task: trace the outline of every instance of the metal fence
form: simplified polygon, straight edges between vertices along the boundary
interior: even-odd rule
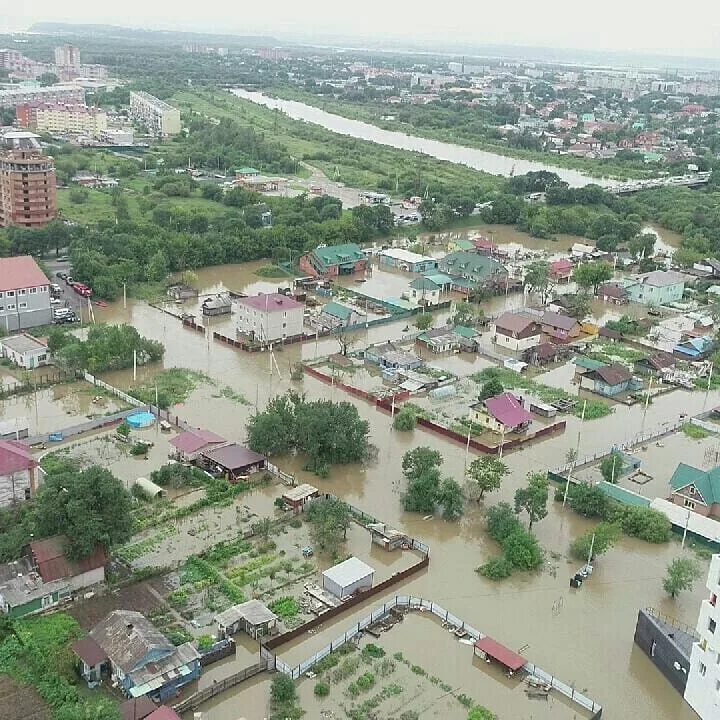
[[[95,386],[102,388],[105,390],[118,397],[127,403],[135,407],[144,407],[146,404],[136,398],[105,382],[99,379],[86,371],[84,374],[84,379]]]

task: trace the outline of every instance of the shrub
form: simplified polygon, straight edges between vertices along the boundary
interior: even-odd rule
[[[284,618],[288,618],[295,617],[299,612],[299,604],[293,597],[282,597],[272,602],[269,607],[277,616]]]
[[[459,702],[466,707],[471,707],[475,705],[473,699],[463,693],[459,694],[456,697]]]
[[[622,506],[617,508],[610,518],[613,522],[618,522],[625,533],[652,543],[661,543],[666,542],[670,539],[672,526],[668,518],[663,513],[648,507]]]
[[[357,686],[361,691],[365,692],[372,688],[375,683],[375,676],[372,672],[367,672],[359,676],[356,682]]]
[[[498,580],[506,578],[512,574],[513,566],[511,562],[504,556],[499,556],[494,558],[477,568],[477,572],[491,580]]]
[[[488,532],[492,538],[501,543],[510,535],[518,530],[523,528],[513,509],[509,504],[500,502],[498,505],[488,508],[486,515],[486,523]]]
[[[208,635],[203,635],[198,638],[197,645],[199,651],[205,651],[210,649],[214,645],[216,641],[215,637]]]
[[[288,703],[294,701],[297,695],[295,685],[292,679],[283,673],[278,673],[273,676],[270,693],[272,702],[278,704]]]
[[[325,697],[329,695],[330,691],[330,687],[327,683],[321,682],[317,682],[314,687],[314,694],[319,697]]]
[[[416,665],[412,665],[411,668],[412,672],[419,675],[424,676],[427,674],[425,670],[425,669],[420,666]]]
[[[485,707],[481,706],[475,706],[469,712],[467,720],[497,720],[497,716]]]
[[[516,531],[506,538],[503,543],[503,547],[507,561],[511,563],[513,567],[525,570],[530,570],[535,569],[542,565],[544,561],[543,549],[539,545],[536,537],[523,529]]]
[[[381,658],[385,656],[385,650],[379,646],[372,643],[370,643],[364,647],[361,654],[374,658]]]
[[[568,492],[568,502],[574,511],[587,517],[591,517],[606,518],[611,506],[611,502],[607,495],[601,490],[599,486],[586,483],[580,483],[571,486]],[[564,494],[564,490],[560,489],[560,501]]]
[[[412,408],[403,407],[395,416],[393,423],[394,429],[405,432],[411,431],[415,429],[417,422],[417,416],[415,412]]]

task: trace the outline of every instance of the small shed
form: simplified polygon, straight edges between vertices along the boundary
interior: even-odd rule
[[[165,489],[148,479],[143,477],[139,477],[133,482],[133,486],[138,486],[149,498],[154,499],[159,497],[161,498],[166,495]]]
[[[374,575],[374,569],[356,557],[351,557],[323,572],[323,588],[340,599],[345,599],[372,587]]]
[[[72,645],[72,649],[76,656],[80,659],[81,665],[81,674],[91,688],[99,685],[102,679],[102,665],[108,661],[108,655],[92,637],[88,636],[77,641]],[[152,706],[150,713],[154,710],[156,706],[148,699]]]
[[[242,477],[266,468],[266,458],[262,455],[235,443],[229,444],[202,452],[202,456],[206,466],[219,469],[230,482],[238,482]]]
[[[282,494],[282,499],[296,514],[301,511],[304,505],[310,500],[319,496],[319,490],[315,487],[306,483],[305,483],[289,489]]]
[[[397,549],[409,544],[410,541],[408,535],[384,523],[371,523],[366,526],[370,532],[372,542],[382,547],[388,551]]]
[[[525,666],[527,659],[488,636],[483,636],[476,641],[474,648],[474,654],[480,656],[488,662],[495,660],[505,667],[510,675]]]
[[[243,631],[255,639],[264,636],[274,634],[277,629],[277,616],[262,603],[255,598],[244,603],[232,606],[214,618],[218,628],[218,636],[223,637],[228,637]]]
[[[212,316],[232,313],[232,302],[229,294],[225,293],[220,293],[215,296],[206,298],[202,304],[202,311],[204,316]]]

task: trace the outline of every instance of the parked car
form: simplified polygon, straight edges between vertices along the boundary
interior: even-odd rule
[[[67,273],[61,271],[56,273],[56,277],[62,280],[66,280],[68,276]]]
[[[66,285],[71,286],[74,284],[74,281],[72,277],[73,276],[67,275],[64,277]]]
[[[60,324],[78,322],[79,318],[72,309],[65,307],[60,307],[58,308],[53,308],[53,322],[56,324]]]

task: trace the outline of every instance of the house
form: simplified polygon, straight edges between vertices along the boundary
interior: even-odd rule
[[[553,363],[565,358],[569,351],[568,349],[556,344],[546,342],[529,348],[525,350],[522,357],[524,361],[531,365],[541,366]]]
[[[267,461],[264,456],[235,443],[229,443],[218,447],[207,449],[200,453],[200,464],[211,471],[219,472],[231,483],[244,479],[248,475],[265,468]]]
[[[654,377],[661,377],[669,370],[675,368],[676,360],[672,355],[662,352],[658,352],[648,357],[639,359],[634,362],[634,370],[637,374],[644,375],[648,375]]]
[[[104,666],[107,662],[107,654],[92,637],[88,636],[75,642],[72,646],[73,651],[80,661],[80,673],[90,688],[96,687],[102,682]],[[156,709],[156,705],[148,697],[144,697],[129,700],[121,706],[121,714],[124,719],[130,710],[129,717],[141,719],[148,716]]]
[[[182,462],[192,462],[204,451],[228,443],[226,439],[208,430],[198,428],[181,432],[169,441],[172,446],[176,448],[177,453],[173,454]]]
[[[491,256],[495,255],[498,249],[496,244],[488,238],[484,236],[479,236],[473,239],[473,244],[476,251],[480,254]]]
[[[260,171],[253,167],[243,167],[236,170],[235,173],[236,180],[247,180],[256,177],[260,176]]]
[[[715,346],[715,342],[711,336],[702,336],[700,337],[692,337],[675,345],[673,349],[673,354],[683,359],[691,360],[695,361],[704,359],[711,353]]]
[[[458,338],[459,348],[464,351],[473,352],[477,351],[480,334],[478,331],[471,327],[456,325],[453,329],[453,331]]]
[[[103,546],[98,543],[91,555],[75,560],[70,560],[66,555],[65,549],[69,540],[63,535],[57,535],[47,538],[30,542],[30,549],[33,561],[39,575],[46,584],[61,579],[68,582],[72,591],[77,591],[105,582],[105,568],[109,559]]]
[[[439,288],[441,293],[448,291],[451,289],[453,282],[453,278],[445,274],[437,272],[439,273],[429,273],[425,274],[424,278],[431,281]]]
[[[424,273],[436,269],[438,265],[438,261],[434,258],[416,253],[400,248],[389,248],[381,252],[378,258],[379,265],[412,273]]]
[[[674,271],[656,270],[636,277],[626,288],[627,294],[630,301],[653,306],[667,305],[682,300],[687,276]]]
[[[0,338],[0,355],[8,359],[16,365],[25,369],[32,369],[48,363],[49,355],[47,344],[37,339],[31,335],[25,333],[21,334]]]
[[[440,353],[452,351],[458,348],[460,344],[460,337],[456,334],[451,326],[439,327],[424,332],[417,337],[416,343],[426,346],[432,353]]]
[[[330,568],[322,573],[323,588],[341,600],[351,597],[358,593],[372,588],[375,569],[355,557],[351,557],[346,560]]]
[[[238,313],[238,331],[250,337],[251,341],[266,343],[296,337],[302,334],[304,321],[304,305],[291,297],[277,293],[255,295],[238,299],[237,303]]]
[[[32,256],[0,257],[0,327],[7,333],[32,327],[50,324],[52,320],[49,281]]]
[[[540,317],[540,322],[543,333],[561,342],[566,342],[578,337],[581,332],[581,327],[578,321],[574,318],[554,312],[544,312]]]
[[[625,304],[629,302],[628,292],[622,285],[615,283],[606,283],[599,286],[597,295],[602,301],[614,304]]]
[[[120,705],[120,712],[121,720],[144,720],[154,712],[159,709],[157,705],[145,695],[140,697],[129,699]],[[89,638],[84,638],[75,644],[77,645],[82,643],[86,640],[92,640]]]
[[[449,254],[440,260],[438,266],[441,272],[453,277],[452,289],[462,292],[468,293],[479,287],[504,287],[508,278],[508,271],[503,265],[493,258],[473,252],[458,251]]]
[[[388,551],[410,546],[411,540],[407,534],[396,529],[384,523],[368,523],[365,528],[371,532],[371,541]]]
[[[232,302],[229,293],[218,293],[217,295],[206,298],[202,303],[202,313],[206,316],[213,316],[225,314],[230,314],[232,311]]]
[[[616,363],[612,363],[587,372],[581,376],[580,387],[608,397],[613,397],[619,394],[638,389],[641,385],[633,380],[632,374],[622,365]]]
[[[468,239],[462,238],[454,239],[449,241],[447,246],[448,252],[467,251],[474,251],[476,248],[474,241]]]
[[[302,271],[313,277],[328,276],[337,276],[352,275],[366,270],[368,265],[368,259],[359,246],[353,243],[326,247],[319,247],[307,254],[302,256],[299,261],[299,266]]]
[[[0,506],[6,506],[29,499],[35,495],[39,484],[39,478],[37,471],[39,464],[25,444],[15,440],[0,440]]]
[[[319,490],[315,487],[306,483],[291,488],[284,492],[281,497],[285,504],[291,508],[296,514],[301,511],[306,503],[315,498],[319,497]]]
[[[671,494],[669,500],[674,503],[706,517],[712,517],[720,519],[720,467],[716,467],[710,470],[703,470],[684,463],[679,463],[670,480]]]
[[[546,304],[545,310],[563,315],[571,315],[575,306],[575,294],[565,294],[558,296]]]
[[[262,603],[254,598],[248,601],[231,607],[216,616],[214,620],[218,628],[218,637],[225,638],[232,636],[242,631],[256,639],[277,633],[277,616]]]
[[[441,287],[428,277],[422,277],[414,279],[410,284],[410,295],[412,299],[416,301],[418,305],[429,306],[438,305],[440,301]]]
[[[181,718],[173,708],[166,705],[161,705],[147,716],[146,720],[181,720]]]
[[[389,341],[383,344],[370,346],[365,350],[364,357],[366,361],[387,369],[414,369],[420,367],[423,363],[422,359],[412,352],[402,350]]]
[[[493,342],[500,347],[515,352],[521,352],[539,344],[542,331],[536,317],[520,313],[508,313],[501,314],[495,321],[493,337]]]
[[[336,302],[330,302],[323,306],[318,319],[320,324],[324,327],[332,329],[357,325],[367,321],[367,315],[359,313],[356,309],[346,306]]]
[[[89,636],[96,644],[73,648],[83,664],[83,677],[89,682],[97,683],[98,679],[93,670],[99,667],[126,696],[134,698],[145,696],[161,701],[175,696],[181,687],[197,679],[201,672],[199,653],[190,642],[175,647],[166,636],[139,612],[116,609],[90,631]]]
[[[569,282],[571,278],[574,268],[572,261],[566,258],[563,258],[550,263],[550,274],[552,279],[556,282]]]
[[[513,432],[524,432],[532,422],[532,416],[522,405],[521,401],[512,393],[507,392],[487,399],[471,406],[473,422],[486,427],[494,432],[502,434]]]
[[[57,606],[64,601],[71,599],[72,590],[67,580],[57,580],[45,583],[36,572],[31,571],[11,578],[0,584],[0,610],[11,618],[17,618],[45,611]]]

